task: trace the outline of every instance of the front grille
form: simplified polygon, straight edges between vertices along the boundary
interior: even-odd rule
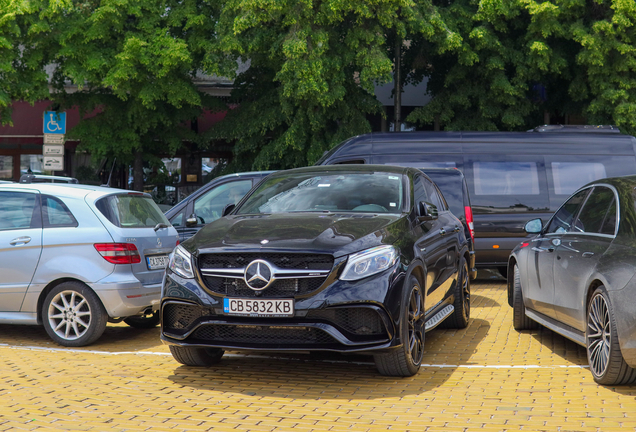
[[[310,311],[307,316],[308,319],[319,319],[324,320],[347,332],[357,335],[386,335],[385,327],[381,318],[378,312],[371,308],[351,307],[345,308],[330,308]]]
[[[261,291],[255,291],[248,287],[243,279],[205,276],[202,278],[208,289],[213,292],[230,296],[245,297],[249,297],[265,296],[269,298],[276,298],[293,297],[297,295],[302,295],[310,293],[318,289],[322,284],[326,277],[291,279],[279,279],[275,281],[268,287]]]
[[[221,343],[236,343],[269,346],[274,347],[278,345],[294,345],[298,346],[309,345],[313,346],[320,345],[329,345],[337,342],[327,333],[319,329],[307,327],[289,327],[279,326],[275,327],[263,326],[219,325],[204,325],[197,329],[189,339],[193,339]]]
[[[179,304],[169,303],[164,306],[163,311],[163,326],[167,329],[174,329],[179,330],[187,328],[198,319],[203,316],[203,309],[197,305]]]
[[[229,254],[225,253],[223,254],[203,254],[199,256],[199,268],[245,268],[248,264],[257,259],[261,259],[266,261],[281,269],[318,270],[331,270],[334,261],[332,255],[318,254],[294,254],[272,253],[235,253]]]

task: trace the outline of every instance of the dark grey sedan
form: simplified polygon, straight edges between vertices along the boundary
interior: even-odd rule
[[[508,300],[513,312],[514,327],[518,330],[533,329],[540,324],[586,347],[590,369],[596,382],[607,385],[628,384],[636,382],[636,277],[636,219],[635,200],[636,176],[598,180],[579,189],[567,200],[544,226],[540,218],[532,220],[525,225],[525,231],[539,235],[518,245],[509,257]]]

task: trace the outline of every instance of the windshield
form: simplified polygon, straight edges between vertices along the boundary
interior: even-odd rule
[[[403,187],[401,174],[368,172],[357,173],[296,173],[271,177],[264,181],[236,212],[236,214],[277,213],[290,212],[325,212],[400,213],[402,208]]]

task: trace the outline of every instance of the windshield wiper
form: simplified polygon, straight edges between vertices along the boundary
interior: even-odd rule
[[[304,212],[311,213],[331,213],[334,211],[328,210],[298,210],[294,211],[288,211],[283,213],[306,213]]]

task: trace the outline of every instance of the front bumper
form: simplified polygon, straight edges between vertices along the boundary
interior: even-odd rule
[[[399,273],[397,264],[394,268],[362,280],[353,282],[327,279],[320,288],[310,294],[294,297],[294,316],[288,317],[233,316],[223,312],[223,300],[226,296],[210,292],[194,280],[181,278],[168,270],[165,279],[161,304],[161,339],[165,344],[185,346],[272,351],[324,351],[353,352],[386,350],[401,345],[396,331],[399,314],[399,302],[404,276]],[[259,298],[268,299],[266,294]]]

